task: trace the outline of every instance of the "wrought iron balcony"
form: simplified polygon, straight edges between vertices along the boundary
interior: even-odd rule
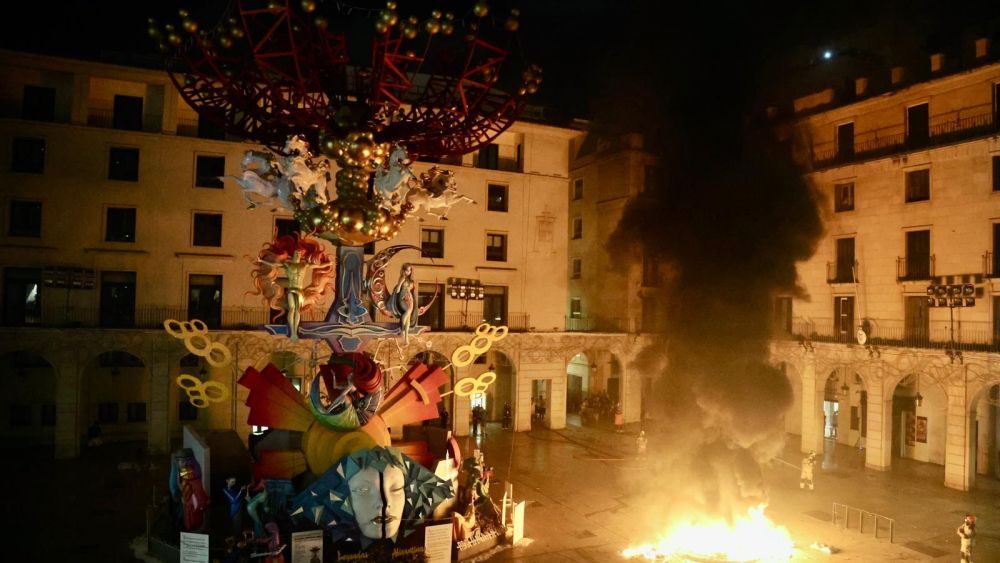
[[[935,276],[935,255],[923,256],[919,256],[897,257],[897,281],[910,281],[929,280]]]
[[[1000,352],[1000,323],[980,321],[955,321],[953,335],[951,331],[951,323],[947,321],[933,321],[924,326],[916,326],[901,319],[865,319],[862,324],[867,335],[866,347],[872,349],[895,347],[945,349],[953,342],[954,350],[967,351]],[[857,324],[852,325],[849,330],[838,331],[833,318],[803,318],[797,317],[793,319],[791,333],[780,332],[775,334],[774,338],[798,340],[802,343],[824,342],[857,345],[856,336]]]
[[[571,332],[597,332],[620,333],[630,333],[637,332],[637,327],[635,322],[631,319],[623,317],[566,317],[566,331]]]
[[[982,260],[982,270],[984,278],[1000,278],[1000,255],[995,254],[992,252],[988,251],[984,253]]]
[[[26,315],[20,322],[7,319],[5,326],[33,326],[53,328],[119,328],[152,329],[162,328],[164,321],[169,319],[189,320],[188,308],[164,306],[145,306],[137,307],[130,311],[121,309],[113,311],[103,310],[99,307],[55,306],[43,306],[40,315]],[[243,330],[256,328],[271,321],[267,310],[262,307],[226,307],[221,309],[219,318],[201,318],[211,328]]]
[[[812,147],[812,162],[815,168],[822,168],[877,158],[916,149],[947,144],[995,133],[998,125],[992,103],[987,103],[956,110],[935,116],[930,119],[927,137],[918,139],[912,138],[908,139],[905,124],[900,124],[866,131],[855,135],[853,152],[838,153],[835,141],[818,144]]]

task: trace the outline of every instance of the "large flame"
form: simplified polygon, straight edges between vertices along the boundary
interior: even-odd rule
[[[746,515],[731,522],[720,519],[712,519],[701,517],[674,524],[656,544],[646,544],[624,550],[623,554],[626,558],[643,557],[649,560],[665,560],[688,557],[697,561],[714,560],[737,562],[762,561],[786,561],[793,555],[793,544],[788,530],[771,522],[764,514],[765,503],[748,509]]]

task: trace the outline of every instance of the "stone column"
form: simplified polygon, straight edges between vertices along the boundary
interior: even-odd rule
[[[886,400],[886,384],[884,371],[880,369],[871,369],[868,390],[866,453],[866,467],[878,470],[888,470],[891,466],[892,430],[892,398],[890,394]]]
[[[548,402],[547,409],[548,425],[550,429],[564,429],[566,426],[566,408],[567,382],[568,378],[564,366],[561,373],[554,373],[551,379],[550,392],[546,398]]]
[[[158,359],[148,366],[150,381],[150,394],[149,398],[150,412],[148,427],[148,449],[150,453],[168,453],[170,448],[170,388],[169,365],[166,359]]]
[[[970,424],[969,401],[967,395],[966,374],[964,365],[960,370],[954,371],[947,388],[948,407],[947,414],[947,427],[945,449],[945,486],[951,488],[965,491],[970,489],[973,483],[971,463]]]
[[[529,431],[531,428],[531,418],[533,414],[531,407],[531,391],[532,387],[530,379],[525,378],[518,364],[517,374],[513,386],[515,407],[514,408],[514,431]]]
[[[815,365],[815,352],[807,355],[803,364],[801,379],[802,389],[801,393],[802,403],[801,452],[814,451],[818,453],[823,452],[823,411],[824,385],[820,385],[817,380]]]
[[[453,400],[452,424],[453,434],[456,436],[466,436],[470,434],[471,416],[471,397],[463,397],[453,393],[442,400]],[[471,377],[471,371],[469,366],[464,368],[455,368],[455,383],[464,378]]]
[[[80,417],[84,415],[79,412],[81,388],[80,383],[80,369],[77,358],[73,355],[67,355],[55,366],[56,372],[56,383],[55,396],[56,408],[55,449],[54,454],[56,459],[71,459],[77,457],[80,451],[83,430],[80,426]]]

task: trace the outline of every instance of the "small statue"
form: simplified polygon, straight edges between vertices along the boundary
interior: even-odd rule
[[[447,215],[452,205],[462,202],[476,204],[475,200],[459,193],[451,171],[432,167],[428,172],[421,174],[421,185],[410,188],[406,194],[405,199],[413,208],[414,213],[421,208],[428,214],[447,221]],[[444,210],[437,213],[438,208]]]
[[[237,487],[237,479],[233,477],[226,478],[226,484],[223,491],[230,505],[230,509],[229,514],[232,522],[234,534],[240,534],[243,530],[243,515],[245,511],[246,497],[249,485],[245,485],[241,487]]]
[[[279,238],[271,244],[265,244],[264,249],[254,261],[259,267],[251,273],[258,293],[262,294],[272,309],[286,311],[290,339],[295,343],[298,339],[298,329],[301,317],[301,312],[307,310],[327,293],[334,274],[334,266],[319,244],[308,238],[300,238],[297,232]],[[278,278],[278,272],[283,272],[286,277],[282,279]]]

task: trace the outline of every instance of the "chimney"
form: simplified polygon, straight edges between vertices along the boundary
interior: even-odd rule
[[[900,66],[896,66],[891,68],[891,85],[899,85],[903,82],[905,75],[905,71],[904,67]]]
[[[980,59],[984,58],[988,55],[989,47],[989,38],[979,38],[975,40],[975,58]]]
[[[864,95],[868,92],[869,81],[867,77],[860,77],[855,79],[854,84],[855,95],[859,97]]]
[[[930,69],[932,73],[934,73],[942,71],[944,66],[944,57],[945,57],[943,53],[935,53],[930,56]]]

